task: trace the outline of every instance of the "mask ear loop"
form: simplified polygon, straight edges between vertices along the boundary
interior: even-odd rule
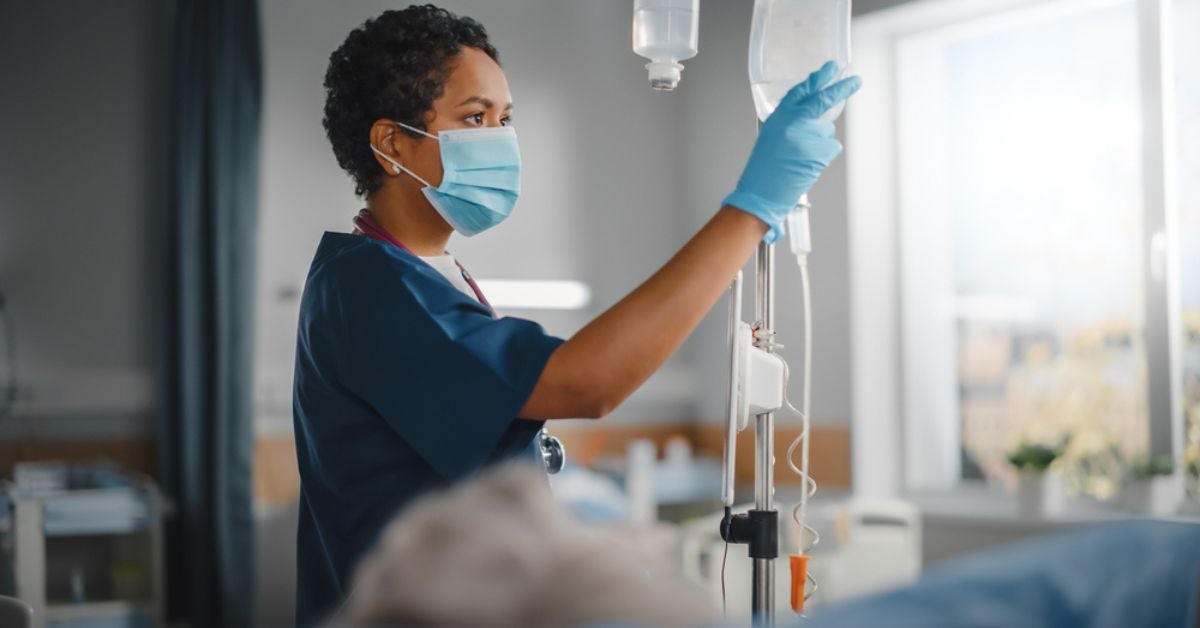
[[[431,134],[426,131],[417,128],[400,122],[393,121],[396,125],[403,128],[419,134],[423,135],[432,139],[438,140],[439,138],[437,135]]]
[[[373,145],[369,145],[372,151],[390,163],[394,174],[400,174],[402,170],[427,187],[434,187],[424,179],[408,168],[399,163]],[[420,134],[433,139],[438,140],[438,136],[429,133],[425,131],[400,122],[393,121],[394,124],[398,126]]]
[[[390,163],[395,174],[399,174],[403,171],[411,176],[427,187],[433,187],[428,182],[411,170],[396,161],[372,145],[370,147],[372,151]]]

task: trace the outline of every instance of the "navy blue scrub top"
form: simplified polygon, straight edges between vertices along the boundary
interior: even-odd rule
[[[435,269],[394,245],[360,235],[325,233],[312,262],[300,306],[293,403],[296,444],[301,482],[298,540],[297,622],[302,626],[321,621],[344,601],[355,564],[371,546],[387,522],[413,498],[461,479],[496,461],[524,457],[541,464],[536,436],[543,422],[516,419],[550,356],[563,340],[547,335],[537,323],[513,318],[494,319],[487,308],[457,289]]]

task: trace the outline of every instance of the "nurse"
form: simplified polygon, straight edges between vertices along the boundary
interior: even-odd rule
[[[390,518],[417,496],[452,484],[495,462],[524,458],[542,464],[541,431],[546,420],[604,417],[647,380],[683,342],[718,299],[760,241],[777,238],[786,215],[841,149],[822,113],[858,89],[857,77],[830,84],[838,69],[829,64],[793,90],[764,125],[737,187],[703,228],[658,272],[568,340],[551,337],[533,321],[497,317],[472,279],[446,250],[452,233],[476,236],[509,216],[519,195],[520,160],[512,118],[512,98],[496,52],[481,24],[426,4],[387,12],[355,29],[331,56],[324,84],[327,96],[323,123],[338,163],[353,178],[356,193],[365,200],[352,233],[325,233],[314,256],[301,302],[294,391],[296,445],[302,482],[298,539],[297,620],[302,626],[319,620],[343,603],[353,568]]]

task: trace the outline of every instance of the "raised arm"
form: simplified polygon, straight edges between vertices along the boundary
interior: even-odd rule
[[[668,262],[637,289],[592,321],[555,351],[519,416],[526,419],[597,418],[606,415],[637,389],[675,352],[711,308],[761,241],[777,239],[786,215],[841,150],[831,123],[820,121],[821,114],[859,89],[860,82],[855,76],[824,88],[838,69],[829,63],[790,91],[764,125],[737,187],[714,217]]]

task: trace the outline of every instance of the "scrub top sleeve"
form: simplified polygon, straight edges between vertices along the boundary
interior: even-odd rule
[[[546,334],[539,324],[516,318],[494,319],[486,309],[431,273],[437,271],[411,268],[401,274],[402,287],[389,282],[389,289],[373,292],[370,305],[352,310],[356,318],[346,321],[347,350],[343,354],[347,386],[370,405],[448,481],[454,481],[483,466],[531,394],[551,354],[564,341]]]

